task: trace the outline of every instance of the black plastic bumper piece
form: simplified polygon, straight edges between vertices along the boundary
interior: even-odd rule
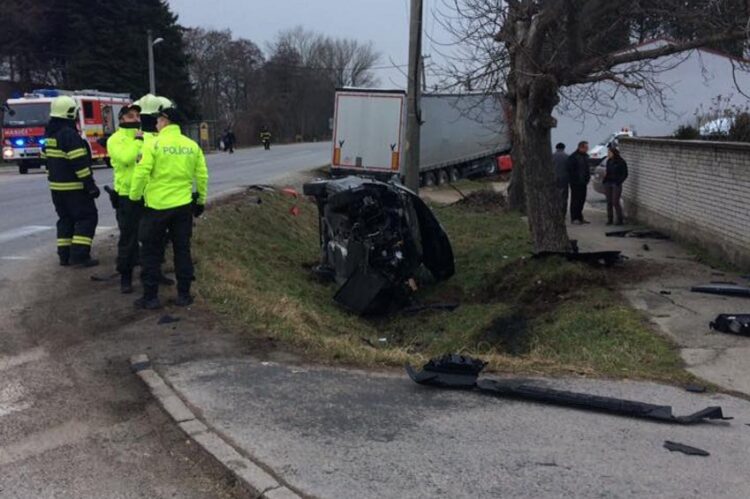
[[[471,389],[475,387],[479,373],[484,369],[486,363],[481,360],[455,354],[448,354],[439,358],[431,359],[423,368],[421,372],[416,372],[411,366],[407,365],[406,368],[408,374],[412,380],[419,384],[448,388],[454,388]]]
[[[750,298],[750,287],[728,283],[713,283],[711,284],[701,285],[692,287],[691,290],[693,292],[722,295],[727,296],[745,297]]]
[[[712,322],[710,324],[711,329],[721,332],[745,336],[750,336],[750,314],[719,314],[716,319]]]

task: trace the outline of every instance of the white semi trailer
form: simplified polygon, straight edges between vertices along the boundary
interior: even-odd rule
[[[432,185],[498,171],[498,157],[508,153],[511,147],[510,132],[507,123],[504,102],[501,96],[480,94],[425,94],[421,100],[420,184]],[[341,89],[336,92],[333,138],[332,172],[336,175],[351,174],[362,174],[380,178],[404,174],[403,150],[407,107],[406,93],[399,90]]]

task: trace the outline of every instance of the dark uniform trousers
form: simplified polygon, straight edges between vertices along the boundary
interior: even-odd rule
[[[117,219],[120,236],[118,242],[117,264],[116,271],[122,275],[132,275],[134,267],[138,264],[139,258],[139,225],[143,209],[142,202],[136,202],[132,201],[126,196],[120,196],[119,199],[117,213]]]
[[[178,294],[189,294],[194,272],[191,254],[191,246],[190,242],[192,234],[193,218],[192,204],[165,210],[144,208],[140,223],[139,236],[142,245],[141,252],[141,278],[144,288],[144,298],[149,299],[156,298],[161,271],[161,265],[168,233],[173,246],[174,264],[178,290]]]
[[[83,190],[53,191],[51,193],[54,207],[58,216],[57,227],[57,251],[61,262],[80,263],[87,261],[90,257],[91,248],[98,221],[98,213],[94,199]]]
[[[584,209],[587,196],[587,190],[588,186],[587,184],[571,183],[570,188],[571,199],[570,200],[570,213],[572,221],[583,221],[583,209]]]

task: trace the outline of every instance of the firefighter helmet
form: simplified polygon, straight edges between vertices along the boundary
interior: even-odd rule
[[[150,115],[155,115],[159,113],[160,107],[162,103],[159,98],[151,94],[146,94],[135,102],[141,109],[141,114]]]
[[[176,107],[174,103],[169,99],[166,97],[161,96],[157,96],[157,98],[160,104],[158,109],[160,112],[170,108],[172,108]]]
[[[66,95],[57,97],[51,102],[50,111],[50,117],[66,119],[70,120],[75,119],[80,108],[77,102],[72,98]]]

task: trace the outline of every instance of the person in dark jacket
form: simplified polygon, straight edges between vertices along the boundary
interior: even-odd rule
[[[232,154],[234,153],[234,147],[236,140],[235,134],[233,132],[230,128],[226,128],[223,137],[224,146],[225,150]]]
[[[560,197],[563,216],[565,217],[567,213],[568,193],[570,187],[569,176],[567,168],[567,164],[568,156],[565,151],[565,144],[561,143],[558,143],[553,154],[553,164],[555,169],[556,181]]]
[[[607,212],[608,220],[607,225],[612,225],[613,221],[617,225],[623,225],[624,221],[623,216],[623,211],[621,203],[622,186],[628,175],[628,169],[627,164],[616,147],[610,146],[608,150],[608,159],[606,165],[606,173],[603,181],[607,202]],[[616,221],[613,219],[616,213]]]
[[[89,147],[76,128],[79,109],[78,103],[72,98],[66,95],[57,97],[50,104],[50,119],[45,131],[45,142],[41,156],[45,158],[52,200],[58,217],[57,226],[57,251],[61,266],[91,267],[98,264],[98,260],[91,258],[91,249],[98,221],[98,213],[95,200],[100,195],[100,191],[94,180],[91,166],[92,162]]]
[[[588,185],[591,176],[590,172],[588,150],[589,146],[587,141],[583,141],[578,144],[577,150],[569,156],[566,164],[569,178],[571,199],[570,202],[570,210],[571,220],[573,224],[585,224],[590,223],[583,218],[583,211],[586,200]]]

